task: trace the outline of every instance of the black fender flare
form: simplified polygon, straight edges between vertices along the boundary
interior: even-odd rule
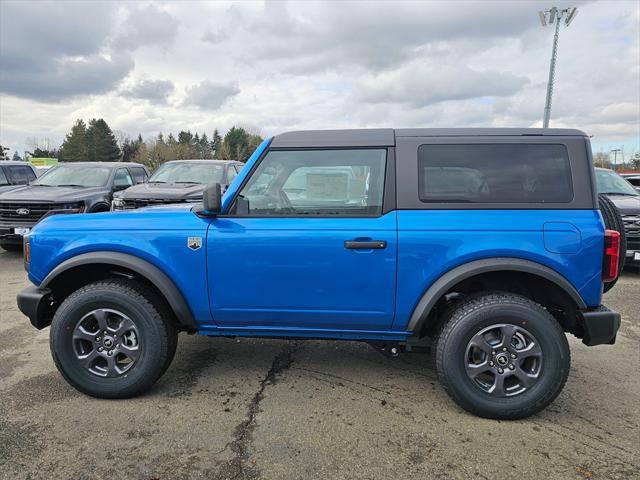
[[[154,285],[160,292],[174,312],[179,323],[188,329],[193,330],[198,329],[192,312],[182,293],[171,279],[157,267],[149,262],[133,255],[116,252],[100,251],[81,254],[71,258],[57,265],[45,278],[40,284],[40,288],[47,288],[61,273],[83,265],[102,264],[123,267],[136,273]]]
[[[505,257],[497,257],[472,261],[461,265],[446,272],[431,285],[423,294],[412,313],[407,330],[415,332],[419,332],[436,302],[452,287],[461,281],[479,274],[498,271],[522,272],[532,274],[543,278],[555,284],[565,292],[575,303],[578,309],[585,310],[587,306],[575,287],[563,276],[554,270],[544,265],[531,261],[517,258]]]
[[[96,210],[101,208],[105,208],[107,209],[103,211],[106,212],[110,211],[111,207],[110,202],[109,204],[106,200],[104,201],[100,201],[93,204],[87,209],[87,213],[96,213]]]

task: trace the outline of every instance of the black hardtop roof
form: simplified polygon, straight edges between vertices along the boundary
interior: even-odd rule
[[[388,128],[384,129],[360,129],[296,131],[286,132],[275,136],[271,144],[273,148],[333,147],[352,146],[363,146],[376,147],[395,146],[395,137],[448,137],[499,136],[575,136],[586,137],[585,132],[575,129],[509,128],[409,128],[395,129]]]

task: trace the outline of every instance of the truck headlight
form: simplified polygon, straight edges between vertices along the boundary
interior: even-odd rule
[[[113,198],[111,208],[113,210],[124,210],[125,208],[125,203],[124,199],[120,198]]]

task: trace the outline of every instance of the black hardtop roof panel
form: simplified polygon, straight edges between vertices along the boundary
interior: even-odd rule
[[[587,135],[583,131],[575,129],[543,128],[404,128],[395,130],[396,137],[421,137],[472,136],[575,136],[586,137]]]
[[[393,129],[388,128],[386,129],[358,129],[324,130],[294,131],[280,134],[275,136],[271,144],[271,148],[311,148],[334,147],[383,147],[395,145],[394,133]]]

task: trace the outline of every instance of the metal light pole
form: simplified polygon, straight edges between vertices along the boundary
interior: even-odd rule
[[[553,43],[552,54],[550,62],[549,76],[548,80],[544,112],[543,127],[548,128],[549,124],[551,109],[557,52],[560,27],[561,20],[564,18],[565,25],[567,28],[577,14],[577,8],[571,8],[559,9],[553,6],[550,10],[539,11],[539,16],[543,27],[555,23],[555,31]]]
[[[614,153],[614,171],[617,170],[617,154],[623,151],[619,148],[617,149],[612,149],[611,152]]]

